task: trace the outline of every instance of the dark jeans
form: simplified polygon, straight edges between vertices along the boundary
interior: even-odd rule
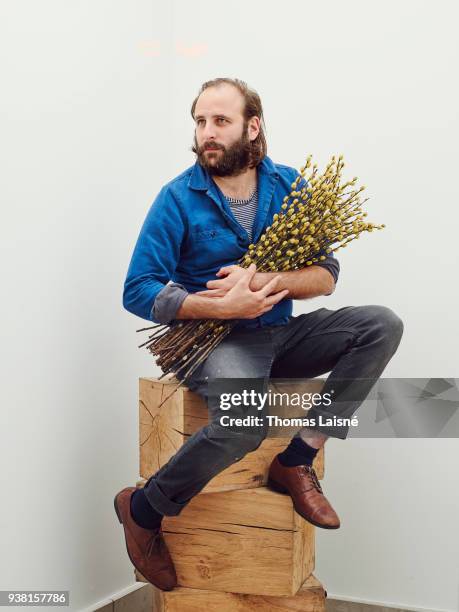
[[[333,400],[326,410],[322,407],[314,407],[307,413],[308,418],[339,416],[349,418],[353,415],[382,373],[399,345],[403,331],[403,321],[389,308],[377,305],[343,307],[335,311],[325,308],[290,318],[288,325],[233,330],[196,370],[187,386],[207,400],[210,418],[210,423],[191,436],[172,458],[147,481],[144,491],[152,506],[164,515],[178,515],[184,507],[215,475],[259,446],[268,432],[265,426],[251,428],[250,433],[226,432],[217,418],[222,415],[218,398],[208,391],[209,379],[228,378],[249,378],[259,380],[259,388],[251,382],[250,388],[265,392],[270,378],[312,378],[330,372],[320,394],[333,391]],[[312,429],[343,440],[347,437],[348,429],[319,426]],[[362,379],[356,400],[355,389],[350,393],[345,380]],[[226,414],[239,416],[237,408],[231,408]]]

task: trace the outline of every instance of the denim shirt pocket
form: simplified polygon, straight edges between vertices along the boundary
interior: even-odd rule
[[[211,228],[204,230],[195,231],[190,233],[190,242],[193,243],[209,241],[216,239],[220,241],[225,238],[229,240],[233,233],[231,229],[227,228],[215,227],[217,228]]]
[[[236,234],[229,228],[219,227],[215,226],[190,232],[182,253],[183,258],[186,262],[186,266],[195,272],[202,272],[206,277],[206,281],[210,269],[217,270],[222,266],[232,263],[243,255],[244,251],[238,243]]]

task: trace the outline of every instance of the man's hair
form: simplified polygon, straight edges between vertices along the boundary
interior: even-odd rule
[[[267,154],[267,144],[265,134],[265,125],[261,100],[257,92],[249,87],[246,82],[236,79],[221,77],[203,83],[198,94],[194,100],[191,107],[191,115],[193,119],[196,105],[199,97],[203,91],[210,87],[214,87],[226,83],[232,85],[237,88],[242,95],[245,103],[243,111],[244,121],[244,130],[247,126],[247,123],[251,117],[256,116],[260,119],[260,128],[259,133],[255,139],[251,142],[251,160],[250,167],[252,168],[258,165]]]

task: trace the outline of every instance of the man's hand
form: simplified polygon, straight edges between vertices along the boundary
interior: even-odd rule
[[[319,266],[313,265],[299,270],[280,272],[257,272],[252,276],[250,287],[252,291],[257,291],[262,288],[276,276],[281,278],[275,290],[288,289],[290,299],[305,299],[325,295],[331,295],[335,287],[335,282],[331,272]],[[244,275],[248,271],[236,264],[220,268],[216,275],[224,278],[217,280],[211,280],[206,283],[208,290],[196,292],[192,295],[208,298],[222,298],[229,292]]]
[[[244,277],[247,270],[237,265],[231,265],[220,268],[220,269],[215,276],[224,277],[218,280],[211,280],[206,283],[208,290],[199,291],[194,294],[205,297],[224,297],[229,290],[233,288],[240,279]]]
[[[237,272],[239,278],[232,288],[222,297],[220,298],[220,302],[223,314],[223,318],[234,319],[252,319],[262,315],[270,310],[288,294],[288,288],[273,294],[280,280],[280,276],[276,276],[269,281],[264,287],[257,291],[250,290],[250,283],[256,271],[256,264],[251,264],[248,269],[241,269]]]
[[[269,311],[289,293],[289,289],[278,290],[281,275],[275,275],[259,289],[254,291],[249,288],[253,285],[256,272],[256,264],[251,264],[247,270],[235,265],[227,268],[236,268],[230,273],[233,278],[238,275],[238,280],[229,290],[225,290],[223,297],[215,296],[211,298],[205,295],[213,291],[221,291],[213,289],[207,291],[191,293],[185,298],[176,314],[176,319],[253,319]],[[218,281],[209,281],[213,283]]]

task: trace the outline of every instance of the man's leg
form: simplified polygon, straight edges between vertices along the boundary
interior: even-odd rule
[[[329,406],[312,407],[307,416],[318,421],[319,414],[326,418],[335,416],[351,418],[379,378],[398,347],[403,333],[403,321],[388,307],[377,305],[364,305],[343,307],[335,311],[324,308],[292,319],[284,331],[280,327],[275,340],[276,354],[271,373],[272,378],[314,378],[330,371],[321,393],[331,393],[332,400]],[[319,445],[324,435],[346,439],[349,427],[317,426],[301,431],[301,437],[306,441],[316,440]]]
[[[272,378],[312,378],[330,371],[321,394],[331,393],[332,401],[328,407],[312,407],[307,414],[309,418],[330,417],[336,416],[350,418],[356,411],[380,376],[399,345],[403,331],[403,323],[393,311],[383,306],[371,306],[345,307],[335,311],[324,308],[292,319],[289,326],[275,331],[276,356],[271,373]],[[343,439],[347,437],[349,427],[316,426],[312,428],[303,428],[292,440],[286,450],[275,458],[270,469],[270,482],[273,487],[290,493],[298,512],[313,524],[327,528],[336,528],[340,526],[339,518],[324,495],[311,464],[317,450],[323,446],[329,435]]]
[[[124,528],[127,551],[134,566],[153,584],[163,590],[173,589],[177,582],[175,568],[162,534],[161,521],[163,515],[177,515],[185,506],[215,475],[259,446],[267,433],[266,427],[252,428],[249,432],[237,431],[226,431],[217,421],[220,411],[219,398],[216,392],[209,392],[208,380],[230,378],[251,379],[247,386],[240,381],[241,390],[248,386],[261,393],[267,390],[269,375],[274,356],[270,332],[262,329],[230,333],[198,368],[192,377],[189,385],[192,390],[207,399],[211,422],[189,438],[168,463],[149,479],[144,488],[127,487],[117,494],[114,501],[116,513]],[[235,416],[244,416],[243,412],[254,410],[234,407],[228,412]],[[234,393],[235,384],[231,380],[230,385]]]
[[[207,400],[211,422],[190,437],[171,459],[153,475],[148,480],[144,488],[145,495],[152,507],[158,512],[165,515],[178,515],[184,507],[212,478],[230,465],[258,447],[266,435],[268,426],[253,427],[248,431],[229,430],[220,424],[218,418],[221,414],[218,396],[209,393],[209,381],[228,378],[233,379],[250,379],[250,387],[261,393],[266,391],[274,355],[272,347],[271,333],[263,329],[233,331],[216,347],[205,361],[197,368],[187,386]],[[225,414],[231,417],[245,416],[250,408],[232,406]],[[231,386],[232,392],[237,384],[232,379]],[[241,381],[241,391],[247,386]]]

